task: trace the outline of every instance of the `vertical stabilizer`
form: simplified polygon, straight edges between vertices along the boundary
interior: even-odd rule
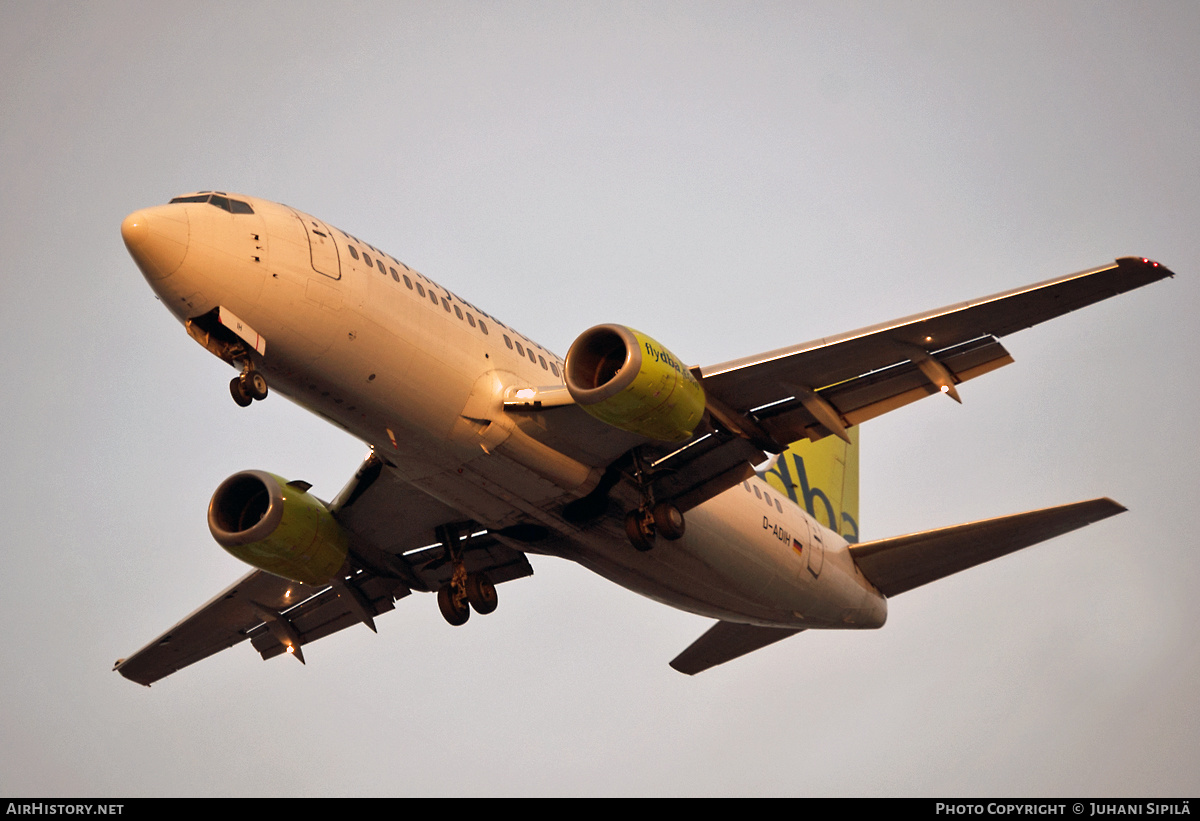
[[[848,428],[849,444],[833,435],[816,442],[801,440],[792,444],[781,454],[773,466],[761,475],[774,488],[785,494],[820,522],[853,544],[859,542],[859,427]]]

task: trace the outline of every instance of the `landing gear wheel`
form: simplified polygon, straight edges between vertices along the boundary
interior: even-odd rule
[[[486,615],[495,611],[498,605],[498,599],[495,587],[485,573],[477,573],[468,575],[466,583],[466,596],[471,607],[481,615]]]
[[[685,521],[683,513],[674,505],[668,502],[662,502],[654,506],[651,513],[656,532],[664,538],[671,541],[677,540],[684,535],[685,527]]]
[[[625,528],[627,536],[634,547],[640,552],[645,552],[653,549],[655,537],[654,531],[643,511],[636,509],[627,514],[625,520]]]
[[[459,626],[466,623],[470,615],[470,608],[465,598],[456,597],[452,587],[444,587],[437,592],[437,599],[439,608],[446,621],[453,626]]]
[[[239,378],[243,384],[243,388],[245,393],[255,400],[260,400],[265,399],[268,394],[268,386],[265,377],[257,371],[252,370],[245,373]]]
[[[239,376],[232,379],[229,386],[233,400],[241,407],[247,407],[252,403],[253,399],[246,390],[241,377]]]

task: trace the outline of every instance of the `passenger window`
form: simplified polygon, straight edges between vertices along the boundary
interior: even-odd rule
[[[381,274],[387,275],[384,264],[381,259],[376,258],[376,263],[377,267]]]
[[[537,361],[535,354],[532,348],[531,347],[527,352],[528,357],[535,365]]]
[[[507,334],[504,334],[503,337],[507,347],[510,349],[514,348],[512,341]]]
[[[406,286],[409,290],[413,290],[413,283],[407,275],[403,275],[403,280]]]
[[[557,365],[552,361],[550,364],[550,369],[555,377],[559,377],[560,375]]]
[[[353,259],[358,261],[359,257],[359,254],[357,250],[354,245],[349,245],[348,248]]]
[[[760,499],[762,498],[762,495],[756,485],[752,488],[754,492],[756,497]]]
[[[365,252],[363,252],[363,259],[365,263],[368,268],[373,267],[373,263],[369,255]]]
[[[441,303],[444,309],[448,313],[450,313],[451,309],[448,302],[445,298],[441,298]]]
[[[748,482],[749,481],[743,481],[743,486],[745,490],[749,493],[751,490],[750,486]]]
[[[541,366],[544,370],[548,370],[548,365],[544,358],[540,355],[538,355],[538,360]]]
[[[394,267],[389,266],[389,270],[392,277],[396,282],[400,282],[400,277]]]
[[[416,288],[420,296],[422,297],[426,296],[425,290],[419,282],[416,284]]]
[[[454,307],[454,311],[458,319],[463,320],[464,317],[462,312],[456,304]]]
[[[515,347],[518,354],[523,356],[525,355],[525,351],[523,347],[519,341],[515,342]]]
[[[466,314],[466,319],[469,325],[473,328],[476,326],[475,320],[471,314],[468,311]]]
[[[782,508],[780,503],[778,499],[775,499],[774,502],[776,508],[778,512],[782,514]]]
[[[481,318],[478,324],[479,329],[484,335],[488,335],[488,330],[485,324]]]
[[[438,298],[436,294],[430,289],[429,296],[435,307],[438,303]]]

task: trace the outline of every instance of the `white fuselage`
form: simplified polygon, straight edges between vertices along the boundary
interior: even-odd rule
[[[301,212],[256,198],[237,197],[253,206],[254,214],[233,214],[207,203],[179,203],[146,209],[128,217],[123,230],[148,281],[173,313],[185,322],[223,307],[265,340],[265,353],[251,355],[272,388],[366,441],[402,479],[492,530],[533,521],[565,537],[544,550],[578,562],[621,585],[669,605],[714,618],[763,625],[822,628],[879,628],[886,618],[886,603],[855,567],[844,540],[756,477],[687,512],[686,535],[643,554],[633,550],[615,518],[580,527],[563,520],[561,506],[594,488],[604,468],[563,454],[539,438],[537,424],[506,413],[501,404],[505,388],[562,385],[563,360],[390,256]]]

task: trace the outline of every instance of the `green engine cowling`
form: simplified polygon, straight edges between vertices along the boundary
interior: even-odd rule
[[[581,334],[572,345],[566,358],[565,379],[568,390],[576,403],[591,415],[620,429],[661,441],[673,442],[687,440],[702,419],[706,404],[705,391],[689,370],[671,353],[650,337],[625,326],[609,324],[594,327]]]
[[[289,484],[284,478],[262,471],[243,471],[228,478],[216,490],[209,505],[208,522],[213,537],[227,552],[244,562],[272,574],[300,583],[317,585],[324,584],[335,578],[347,560],[349,537],[320,500],[307,493],[307,484],[299,482]]]

